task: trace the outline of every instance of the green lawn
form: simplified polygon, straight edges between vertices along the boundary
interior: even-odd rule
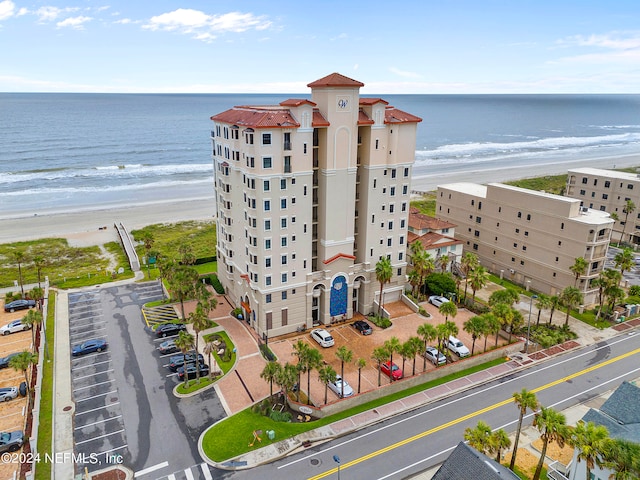
[[[421,199],[417,200],[413,200],[410,202],[410,206],[418,209],[420,213],[430,216],[435,217],[436,205],[436,196],[435,192],[429,192],[424,194]]]
[[[249,408],[224,420],[208,430],[203,439],[203,448],[206,455],[216,462],[221,462],[264,446],[334,422],[377,407],[413,394],[500,364],[505,362],[504,357],[414,387],[368,402],[364,404],[318,420],[306,423],[296,423],[276,422],[267,417],[255,413]],[[263,430],[262,442],[249,446],[253,438],[253,430]],[[272,430],[276,433],[274,440],[269,440],[266,436],[266,430]]]
[[[230,358],[228,361],[224,361],[217,353],[211,353],[220,368],[224,374],[228,373],[235,363],[236,357],[236,353],[232,350],[235,348],[233,343],[226,332],[222,331],[215,333],[209,334],[204,336],[205,341],[207,342],[211,341],[214,336],[218,336],[225,341],[228,350],[232,351]]]
[[[138,230],[132,230],[131,234],[136,241],[139,241],[143,232],[148,232],[152,235],[154,242],[152,249],[158,251],[161,256],[169,258],[177,258],[178,252],[180,246],[188,245],[196,258],[212,257],[216,255],[216,223],[212,220],[210,221],[187,221],[174,223],[150,225]],[[145,253],[144,245],[139,245],[135,248],[141,260]]]
[[[40,354],[45,355],[43,366],[42,385],[39,423],[37,440],[38,452],[42,457],[45,454],[52,454],[53,412],[53,394],[54,338],[55,304],[56,298],[55,293],[50,291],[48,299],[48,305],[47,316],[45,325],[46,335],[46,344],[48,348]],[[51,480],[51,462],[39,462],[37,464],[35,480]]]
[[[201,377],[199,383],[196,379],[188,380],[187,382],[187,386],[182,382],[178,385],[177,390],[178,393],[183,394],[191,393],[208,386],[212,384],[215,380],[214,378],[213,380],[208,376],[204,377]]]

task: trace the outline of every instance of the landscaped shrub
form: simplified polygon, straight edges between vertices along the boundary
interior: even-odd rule
[[[425,284],[429,292],[435,295],[444,295],[449,292],[456,292],[456,283],[451,273],[446,272],[444,273],[432,273],[426,277]]]
[[[429,313],[421,306],[419,306],[418,311],[419,314],[428,318],[429,317],[430,317]]]
[[[276,357],[266,344],[261,344],[259,347],[261,353],[264,358],[268,361],[272,361],[276,360]]]
[[[290,422],[292,417],[292,415],[290,412],[286,411],[281,412],[277,410],[271,410],[268,415],[273,421],[280,422]]]
[[[231,315],[235,317],[235,318],[239,318],[239,317],[242,313],[242,309],[238,307],[232,310]]]
[[[207,277],[205,281],[209,284],[213,286],[214,290],[219,294],[223,294],[225,293],[224,288],[221,283],[217,275],[216,274],[212,274]]]
[[[531,341],[540,345],[544,348],[548,348],[555,345],[577,338],[577,335],[567,327],[563,326],[553,325],[549,326],[541,324],[537,326],[532,324],[531,329]]]
[[[393,324],[392,323],[389,319],[385,317],[369,316],[368,319],[377,326],[381,328],[385,329],[391,326]]]
[[[215,255],[213,256],[209,256],[205,257],[197,258],[194,264],[195,265],[199,265],[212,262],[216,262],[217,261],[217,257]]]

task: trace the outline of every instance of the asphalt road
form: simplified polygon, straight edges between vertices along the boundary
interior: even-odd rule
[[[136,478],[148,479],[165,478],[210,478],[208,467],[206,472],[198,466],[203,462],[197,450],[197,439],[205,428],[226,415],[213,389],[190,398],[178,399],[171,393],[178,380],[163,366],[167,360],[161,359],[156,349],[159,342],[147,328],[141,313],[141,307],[144,303],[162,298],[156,281],[106,288],[91,293],[91,306],[77,312],[70,302],[70,320],[85,323],[90,320],[103,322],[96,325],[95,335],[105,336],[109,343],[108,351],[97,354],[91,354],[77,362],[96,363],[86,368],[88,373],[106,371],[94,379],[83,373],[83,381],[95,381],[95,386],[74,384],[74,389],[89,386],[85,391],[94,391],[96,396],[104,390],[111,392],[107,396],[91,398],[93,412],[87,413],[96,417],[88,426],[75,432],[76,450],[88,453],[107,452],[112,449],[123,456],[124,464],[137,473]],[[90,472],[105,467],[102,465],[88,465]],[[92,396],[83,390],[73,393],[77,400],[80,394]],[[83,319],[82,311],[86,312],[87,318]],[[75,425],[80,425],[78,414]],[[185,471],[193,468],[190,475]]]
[[[535,391],[542,405],[560,410],[582,403],[618,386],[624,380],[629,380],[640,376],[640,335],[623,335],[557,358],[534,367],[421,408],[356,433],[343,437],[264,466],[245,471],[217,473],[215,478],[238,479],[257,479],[274,478],[303,479],[337,478],[337,465],[332,458],[336,454],[341,460],[341,478],[401,479],[441,463],[462,439],[465,428],[475,426],[478,420],[483,420],[494,428],[503,428],[509,432],[515,431],[518,412],[512,401],[512,394],[524,388]],[[531,422],[531,415],[525,422]]]

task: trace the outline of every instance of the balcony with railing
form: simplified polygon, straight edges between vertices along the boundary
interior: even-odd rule
[[[289,141],[284,141],[283,144],[283,149],[286,150],[292,150],[292,143]]]

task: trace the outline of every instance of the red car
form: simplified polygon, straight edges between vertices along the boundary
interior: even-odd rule
[[[388,362],[383,363],[380,368],[383,373],[390,377],[393,375],[393,380],[398,380],[403,378],[403,372],[395,363],[391,363],[391,368],[389,360]]]

